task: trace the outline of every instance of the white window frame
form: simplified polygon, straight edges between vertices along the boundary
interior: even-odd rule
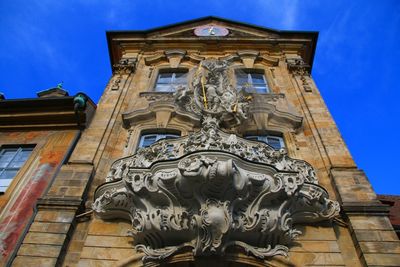
[[[157,133],[143,133],[145,134],[141,134],[139,143],[138,148],[144,148],[143,144],[146,137],[152,136],[156,136],[156,139],[153,144],[158,141],[162,139],[165,139],[169,137],[177,138],[180,137],[180,134],[164,133],[161,134]]]
[[[157,75],[157,78],[154,87],[154,91],[157,92],[175,92],[175,87],[180,85],[185,86],[187,85],[187,77],[185,83],[176,83],[176,74],[179,73],[187,74],[189,72],[185,69],[163,69],[165,70],[160,70]],[[172,74],[170,83],[160,83],[159,81],[161,77],[162,74]],[[162,85],[169,88],[167,89],[169,90],[157,90],[158,86],[158,85]]]
[[[16,173],[13,177],[6,179],[0,179],[0,194],[1,194],[5,193],[8,188],[19,171],[29,158],[34,148],[35,147],[14,146],[10,147],[0,147],[0,158],[7,151],[16,149],[15,153],[9,161],[8,161],[6,166],[2,167],[0,167],[0,177],[6,171],[13,170],[11,171],[16,171]],[[20,167],[11,167],[11,165],[17,157],[22,151],[30,151],[30,152],[28,156]]]
[[[247,135],[249,136],[245,136],[245,138],[250,140],[255,139],[258,141],[264,142],[265,143],[271,146],[273,146],[268,143],[268,138],[273,138],[278,139],[280,144],[280,148],[278,149],[285,148],[285,146],[284,139],[282,137],[274,135]],[[279,150],[275,148],[273,148],[276,150]]]
[[[271,92],[270,91],[266,77],[264,72],[255,70],[245,70],[241,69],[237,71],[242,71],[247,74],[247,83],[249,86],[251,88],[256,90],[256,93],[262,94],[266,94]],[[265,86],[261,88],[265,88],[265,92],[264,90],[261,92],[257,91],[257,87],[255,87],[253,83],[253,79],[252,75],[255,74],[260,74],[262,75]],[[238,73],[236,73],[236,78],[238,77]],[[237,84],[238,86],[240,85],[238,84]]]

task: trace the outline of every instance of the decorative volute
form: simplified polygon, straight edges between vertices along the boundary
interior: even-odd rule
[[[251,97],[244,91],[238,90],[230,84],[226,74],[228,67],[225,61],[209,60],[203,62],[196,71],[189,88],[179,88],[173,97],[180,109],[200,117],[202,121],[202,129],[187,136],[172,140],[161,140],[146,148],[142,148],[134,155],[117,160],[112,166],[105,183],[96,189],[93,210],[103,219],[122,218],[132,221],[131,235],[136,248],[146,254],[144,260],[161,260],[185,248],[191,248],[195,256],[206,256],[212,254],[222,255],[229,247],[241,247],[247,252],[259,258],[271,257],[277,255],[287,255],[290,244],[301,232],[295,228],[297,223],[308,223],[331,219],[339,214],[339,202],[329,200],[327,191],[319,185],[314,169],[307,162],[290,158],[284,149],[277,151],[265,143],[247,140],[232,134],[226,133],[219,128],[231,124],[239,124],[247,118]]]

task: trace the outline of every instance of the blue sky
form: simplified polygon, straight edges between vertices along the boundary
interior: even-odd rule
[[[111,74],[105,34],[105,30],[127,30],[146,29],[205,16],[212,15],[282,30],[311,30],[320,32],[312,74],[358,166],[366,172],[377,193],[400,194],[400,177],[397,167],[400,148],[400,114],[399,110],[400,88],[400,1],[379,1],[371,0],[339,1],[289,0],[273,1],[188,1],[119,1],[84,0],[58,1],[42,0],[38,1],[2,0],[0,6],[0,90],[8,99],[36,97],[36,92],[54,86],[62,81],[71,94],[84,90],[97,103]]]

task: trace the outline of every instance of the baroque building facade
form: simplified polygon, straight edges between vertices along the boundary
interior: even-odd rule
[[[362,170],[357,168],[310,74],[318,36],[317,32],[279,31],[214,17],[208,17],[144,31],[124,31],[106,32],[113,74],[102,96],[92,122],[84,131],[71,154],[58,171],[50,187],[40,199],[30,224],[7,264],[17,266],[158,266],[167,264],[181,266],[395,266],[400,264],[400,243],[390,222],[388,205],[381,204]]]

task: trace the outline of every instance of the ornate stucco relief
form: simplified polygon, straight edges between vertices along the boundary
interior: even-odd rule
[[[177,152],[176,146],[171,147],[170,143],[160,142],[138,152],[139,156],[126,158],[116,162],[108,177],[109,182],[99,187],[96,191],[93,208],[99,216],[106,219],[115,218],[125,218],[131,220],[133,228],[131,232],[136,248],[146,253],[146,259],[161,259],[169,256],[185,247],[191,247],[195,255],[221,254],[231,246],[243,247],[246,251],[261,258],[277,255],[286,255],[291,241],[300,233],[293,224],[321,221],[336,216],[339,210],[338,202],[329,200],[327,192],[319,186],[313,168],[305,162],[291,159],[282,151],[275,151],[266,145],[253,142],[251,149],[255,151],[259,160],[252,161],[217,148],[227,144],[216,132],[209,136],[198,135],[182,146],[185,156],[173,159],[173,154]],[[211,136],[218,136],[213,140],[205,143]],[[165,155],[161,161],[159,155]],[[142,162],[146,162],[146,167],[142,166]],[[234,135],[229,138],[234,139]]]
[[[175,93],[155,92],[143,92],[139,95],[144,98],[150,103],[148,107],[123,114],[123,119],[125,128],[138,123],[141,121],[158,117],[164,119],[159,123],[162,127],[166,128],[170,119],[175,116],[196,126],[200,126],[201,117],[203,113],[220,119],[222,127],[230,128],[239,125],[241,121],[247,125],[251,119],[261,131],[271,128],[289,131],[293,131],[299,128],[302,123],[302,116],[297,113],[290,105],[283,94],[254,94],[247,88],[237,88],[232,78],[234,75],[234,70],[230,66],[229,61],[223,60],[207,59],[209,60],[203,60],[199,67],[193,69],[188,76],[190,81],[186,87],[181,86],[177,87]]]
[[[301,82],[300,84],[304,89],[304,91],[308,92],[312,92],[312,88],[310,84],[309,83],[308,79],[310,75],[310,66],[304,62],[302,58],[288,58],[287,61],[288,68],[291,73],[295,76],[298,76]]]

